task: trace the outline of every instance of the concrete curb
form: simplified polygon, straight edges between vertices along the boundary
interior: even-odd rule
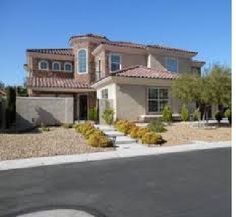
[[[6,170],[26,168],[63,164],[81,162],[96,161],[101,160],[122,158],[142,156],[153,155],[166,154],[171,153],[186,152],[190,151],[210,149],[223,148],[231,147],[231,141],[221,142],[209,142],[197,141],[192,144],[181,145],[162,147],[144,147],[146,146],[136,148],[124,149],[118,149],[114,151],[100,152],[90,153],[75,155],[66,155],[46,157],[31,158],[14,160],[0,161],[0,171]]]

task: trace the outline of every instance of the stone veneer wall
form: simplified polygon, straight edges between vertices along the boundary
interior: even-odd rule
[[[16,125],[18,128],[25,129],[36,126],[40,125],[42,123],[46,125],[57,125],[63,123],[73,123],[74,107],[73,97],[16,97]]]

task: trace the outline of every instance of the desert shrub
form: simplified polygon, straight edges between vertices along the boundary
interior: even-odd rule
[[[96,133],[97,130],[93,127],[92,128],[88,128],[84,133],[85,134],[83,134],[86,139],[88,139],[90,136],[91,135],[95,133]]]
[[[102,117],[105,121],[107,124],[111,125],[113,123],[113,119],[114,113],[113,109],[109,108],[108,108],[104,110]]]
[[[115,126],[117,129],[125,134],[129,134],[131,131],[134,126],[135,128],[135,124],[133,123],[131,123],[125,120],[121,120],[121,121],[116,122]]]
[[[76,130],[78,132],[84,135],[85,135],[86,131],[90,130],[94,128],[92,124],[88,122],[84,122],[86,123],[81,123],[77,125]]]
[[[169,106],[166,105],[163,110],[162,113],[162,120],[168,123],[170,123],[172,120],[172,112]]]
[[[149,132],[145,133],[142,137],[142,139],[141,139],[143,144],[161,144],[163,143],[163,139],[162,139],[161,135],[158,134],[154,132]]]
[[[134,128],[133,126],[131,130],[130,131],[130,136],[133,138],[138,138],[138,133],[140,129],[140,127],[136,126]]]
[[[219,124],[221,120],[222,120],[223,116],[222,112],[218,111],[217,113],[216,111],[215,118],[218,122]]]
[[[97,133],[90,135],[87,141],[87,145],[88,144],[94,147],[112,147],[113,145],[112,141],[105,136],[103,135],[101,135]]]
[[[148,124],[147,128],[151,131],[161,133],[161,132],[165,132],[166,130],[166,128],[164,126],[163,122],[162,122],[159,120],[155,120]]]
[[[181,110],[181,117],[182,121],[188,121],[189,119],[189,113],[188,109],[185,104],[183,104]]]
[[[228,108],[224,113],[224,115],[227,119],[228,118],[229,123],[231,124],[232,122],[232,116],[231,109]]]
[[[63,123],[62,126],[63,128],[68,129],[73,127],[73,124],[67,123]]]
[[[97,110],[95,106],[94,108],[90,108],[88,112],[88,114],[89,120],[96,121],[97,121],[97,117],[98,119],[97,114]]]
[[[194,110],[193,114],[192,112],[193,121],[199,121],[201,117],[201,112],[197,109],[195,110]]]
[[[147,128],[144,128],[140,127],[137,133],[138,138],[142,139],[141,138],[147,133],[151,131]]]

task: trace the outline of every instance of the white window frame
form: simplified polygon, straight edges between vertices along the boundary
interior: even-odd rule
[[[65,62],[64,65],[64,71],[68,72],[72,72],[73,71],[72,66],[73,68],[72,63],[68,62]],[[66,70],[66,65],[70,65],[71,66],[71,70]]]
[[[175,73],[179,73],[179,59],[174,57],[166,57],[165,60],[165,68],[169,71],[167,68],[167,63],[168,59],[175,60],[177,64],[176,65],[177,69],[176,72],[172,72]]]
[[[88,72],[88,49],[86,48],[80,48],[79,50],[78,48],[77,55],[77,73],[80,74],[87,74]],[[80,72],[79,69],[79,53],[81,50],[85,50],[86,52],[86,71],[84,72]]]
[[[103,88],[101,91],[101,99],[108,99],[109,97],[108,88]],[[105,91],[106,97],[102,97],[105,96],[103,94]]]
[[[170,90],[169,88],[164,86],[162,87],[158,87],[152,86],[154,87],[147,87],[146,95],[147,111],[148,114],[161,114],[162,111],[160,109],[160,101],[163,100],[167,100],[167,105],[171,104],[170,103]],[[159,95],[158,99],[155,100],[156,99],[149,99],[149,89],[158,89],[158,97]],[[158,103],[158,111],[150,111],[149,108],[149,101],[152,101],[153,100],[157,101]],[[160,97],[159,90],[161,89],[167,89],[168,93],[168,98],[166,99],[160,99]]]
[[[52,70],[55,71],[61,71],[61,63],[58,61],[54,61],[52,64]],[[54,64],[59,64],[59,69],[54,69]]]
[[[120,65],[119,70],[123,69],[122,68],[122,55],[118,53],[110,53],[109,56],[109,71],[111,72],[115,72],[111,70],[111,66],[112,62],[111,63],[111,58],[114,54],[114,56],[119,56],[120,58]],[[116,69],[115,71],[117,71]]]
[[[47,60],[41,60],[38,62],[38,66],[39,70],[49,70],[49,64]],[[44,62],[47,64],[47,68],[45,69],[41,68],[41,63]]]

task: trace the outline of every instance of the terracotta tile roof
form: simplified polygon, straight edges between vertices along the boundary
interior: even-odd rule
[[[178,74],[165,70],[161,70],[150,68],[140,65],[136,66],[135,66],[116,71],[111,74],[111,76],[126,77],[144,78],[161,79],[176,79],[178,76]]]
[[[66,88],[70,89],[79,88],[90,88],[88,84],[84,83],[80,83],[78,80],[72,79],[57,78],[37,77],[29,77],[27,81],[27,86],[29,87],[46,88]]]
[[[109,40],[106,36],[102,35],[95,34],[89,33],[87,34],[77,35],[70,37],[69,41],[70,40],[76,38],[89,37],[101,39]]]
[[[33,52],[38,53],[51,54],[62,55],[73,56],[73,54],[72,49],[68,48],[61,48],[57,49],[57,48],[55,49],[27,49],[27,52]]]
[[[174,51],[181,52],[190,53],[196,55],[199,53],[197,52],[191,51],[183,49],[170,47],[166,46],[158,45],[147,45],[147,47],[154,48],[162,49],[165,50]]]
[[[101,42],[101,44],[106,44],[114,46],[125,47],[138,48],[145,49],[146,46],[142,44],[132,43],[132,42],[116,41],[103,41],[105,42]]]

